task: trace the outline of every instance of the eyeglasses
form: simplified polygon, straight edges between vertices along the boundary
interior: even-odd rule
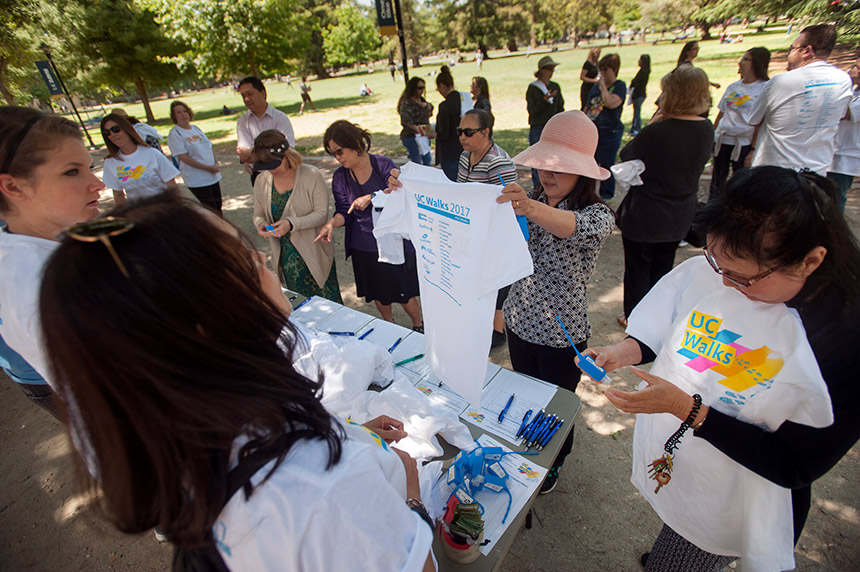
[[[130,279],[129,273],[116,252],[111,242],[110,237],[121,235],[129,231],[134,227],[134,223],[124,218],[114,217],[107,217],[96,220],[77,224],[67,228],[62,233],[69,237],[80,242],[93,242],[100,241],[105,245],[119,269],[126,278]]]
[[[116,134],[121,132],[123,130],[117,125],[115,125],[109,128],[105,129],[102,130],[102,132],[103,136],[107,138],[112,134]]]
[[[808,45],[804,45],[798,46],[790,45],[788,51],[789,55],[793,50],[797,49],[802,50],[806,48],[807,46]]]
[[[330,156],[336,157],[340,157],[344,154],[345,148],[341,147],[340,148],[333,150],[329,150],[328,152]]]
[[[777,265],[744,281],[740,281],[733,278],[726,274],[724,270],[719,266],[707,248],[707,246],[703,246],[703,252],[706,259],[714,271],[732,284],[745,289],[760,281],[782,267],[782,264]]]
[[[473,129],[475,128],[459,128],[458,126],[457,131],[458,136],[465,136],[470,138],[479,132],[483,130],[483,128]]]

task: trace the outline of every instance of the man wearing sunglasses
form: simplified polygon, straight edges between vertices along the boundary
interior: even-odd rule
[[[747,158],[747,164],[752,166],[773,165],[794,169],[807,168],[822,175],[828,171],[834,156],[836,132],[841,118],[845,116],[852,94],[852,80],[847,74],[826,62],[836,43],[835,26],[822,24],[806,27],[789,47],[787,59],[787,72],[773,77],[763,89],[752,110],[749,123],[757,127],[752,143],[753,150]]]
[[[250,75],[239,82],[239,91],[248,110],[237,120],[237,154],[246,171],[251,175],[251,185],[258,175],[252,168],[254,161],[251,155],[255,138],[265,130],[273,129],[282,132],[287,139],[291,147],[295,147],[295,137],[291,123],[287,115],[267,103],[267,93],[264,85],[260,79]]]

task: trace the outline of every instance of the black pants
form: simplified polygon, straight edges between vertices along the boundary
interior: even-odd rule
[[[576,353],[572,347],[559,348],[536,344],[523,340],[516,335],[510,328],[506,328],[507,332],[507,340],[512,366],[514,371],[537,378],[556,385],[570,391],[575,392],[581,377],[581,371],[575,364]],[[571,424],[571,430],[552,465],[560,468],[572,449],[574,436],[574,428]],[[565,412],[554,411],[546,413],[555,413],[565,419],[565,423],[572,423],[572,417],[565,417]],[[576,345],[580,352],[585,350],[587,346],[587,340]]]
[[[629,317],[634,308],[657,282],[673,268],[676,250],[680,241],[656,243],[645,243],[629,240],[623,237],[624,259],[624,300],[623,304],[625,316]]]
[[[202,187],[189,187],[189,189],[192,193],[200,202],[200,203],[213,209],[220,214],[222,213],[222,197],[220,183],[216,182],[214,184]]]
[[[713,174],[710,189],[710,194],[709,201],[713,200],[720,194],[729,175],[729,167],[733,174],[743,168],[745,159],[752,149],[749,145],[741,147],[741,149],[738,161],[731,161],[731,155],[735,145],[722,144],[714,159],[713,168]]]

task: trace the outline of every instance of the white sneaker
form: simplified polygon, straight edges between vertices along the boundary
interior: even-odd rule
[[[156,538],[158,542],[162,543],[163,542],[167,542],[168,540],[167,536],[161,532],[156,528],[153,529]]]

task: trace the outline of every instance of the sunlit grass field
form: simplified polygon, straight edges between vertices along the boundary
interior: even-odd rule
[[[268,101],[290,117],[297,137],[297,150],[306,155],[323,155],[322,136],[327,126],[337,119],[346,119],[362,125],[372,133],[374,150],[390,156],[406,155],[398,136],[400,129],[396,103],[404,87],[402,79],[393,82],[386,66],[381,66],[371,74],[364,67],[358,72],[323,80],[311,81],[313,99],[319,112],[313,113],[307,107],[303,115],[298,114],[301,99],[297,78],[291,84],[267,82]],[[548,49],[537,50],[530,55],[523,49],[512,54],[490,52],[491,59],[483,61],[483,71],[477,72],[473,53],[465,53],[467,61],[452,67],[456,89],[467,92],[473,75],[482,75],[488,79],[496,123],[495,140],[513,156],[526,147],[528,127],[524,94],[541,57],[547,55]],[[651,56],[652,71],[647,90],[648,97],[642,111],[644,122],[655,110],[654,101],[659,93],[659,79],[674,68],[684,40],[671,43],[672,34],[666,34],[667,40],[652,44],[659,34],[648,35],[648,41],[621,47],[609,46],[602,40],[573,49],[571,45],[558,45],[558,51],[550,54],[560,64],[553,79],[560,84],[568,110],[579,108],[580,70],[590,47],[597,45],[603,47],[603,55],[615,52],[622,58],[619,78],[628,83],[636,73],[639,54],[646,53]],[[718,39],[700,42],[700,53],[694,64],[707,72],[712,82],[721,84],[721,89],[711,89],[715,106],[728,84],[738,79],[737,63],[744,51],[754,46],[765,46],[773,52],[785,51],[791,40],[784,26],[776,26],[758,34],[752,26],[744,31],[744,43],[720,44]],[[185,101],[196,113],[194,121],[224,152],[234,145],[236,120],[245,109],[240,96],[230,88],[218,88],[199,92],[182,93],[177,99]],[[435,89],[435,79],[432,75],[444,62],[426,57],[419,68],[409,68],[410,75],[427,76],[427,99],[437,107],[442,98]],[[157,128],[166,137],[172,125],[169,118],[170,98],[152,101]],[[132,115],[145,119],[142,104],[122,105]],[[632,118],[632,107],[625,103],[622,119],[628,128]],[[373,96],[361,97],[358,90],[364,81],[373,90]],[[783,71],[785,65],[771,63],[771,74]],[[229,115],[219,115],[224,104],[233,112]],[[101,136],[94,130],[92,134],[97,143],[101,144]],[[739,30],[733,28],[729,30],[735,35]]]

